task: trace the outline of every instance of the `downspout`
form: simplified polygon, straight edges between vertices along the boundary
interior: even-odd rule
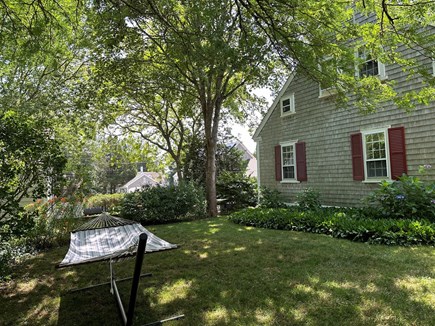
[[[257,168],[257,178],[258,196],[257,200],[258,204],[260,202],[261,192],[260,188],[261,186],[261,179],[260,174],[261,176],[260,169],[260,149],[261,137],[257,137],[253,139],[256,143],[256,150]]]

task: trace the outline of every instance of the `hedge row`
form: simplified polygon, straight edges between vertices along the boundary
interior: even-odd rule
[[[273,229],[301,231],[326,234],[338,238],[348,239],[352,241],[365,242],[373,244],[398,245],[406,246],[413,245],[428,245],[435,246],[435,224],[425,220],[421,220],[417,221],[408,219],[375,219],[363,218],[359,215],[358,210],[348,209],[337,209],[327,208],[316,211],[301,212],[295,209],[276,208],[272,209],[250,208],[233,213],[229,218],[232,222],[244,225]]]

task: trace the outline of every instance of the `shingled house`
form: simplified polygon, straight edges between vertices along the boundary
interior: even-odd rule
[[[393,180],[405,173],[409,175],[418,175],[419,166],[426,164],[435,165],[435,102],[425,106],[419,106],[410,114],[387,104],[379,108],[375,114],[363,115],[353,108],[351,100],[347,109],[337,109],[334,99],[334,92],[330,89],[322,89],[318,83],[300,74],[296,70],[289,77],[257,129],[253,137],[257,144],[258,178],[259,185],[279,190],[289,202],[293,202],[297,193],[308,187],[315,189],[320,192],[322,203],[326,205],[349,206],[358,205],[361,199],[378,186],[380,180]],[[356,69],[357,73],[395,81],[397,89],[417,89],[422,87],[421,79],[404,74],[397,64],[384,64],[375,59],[367,58],[367,61]],[[419,60],[424,68],[435,76],[435,62],[416,51],[406,54]]]

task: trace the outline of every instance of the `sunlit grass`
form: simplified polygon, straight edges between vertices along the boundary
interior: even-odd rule
[[[185,319],[167,324],[175,325],[435,325],[435,249],[428,247],[391,247],[370,245],[331,238],[323,235],[259,229],[232,224],[224,218],[150,227],[151,231],[166,240],[181,245],[180,249],[145,256],[143,272],[151,272],[154,276],[141,279],[137,303],[135,324],[139,325],[182,313],[186,315]],[[106,286],[76,293],[67,293],[72,289],[107,281],[109,272],[107,263],[98,263],[57,270],[53,266],[62,259],[68,248],[63,246],[41,254],[17,266],[13,281],[0,284],[0,325],[118,325],[120,322],[114,299]],[[135,260],[127,260],[115,264],[117,278],[131,276]],[[119,282],[119,288],[123,301],[127,304],[131,282]]]

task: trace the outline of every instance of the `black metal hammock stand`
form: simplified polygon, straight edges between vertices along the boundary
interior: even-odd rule
[[[124,325],[128,326],[132,325],[140,277],[145,276],[151,276],[150,272],[146,274],[141,274],[144,256],[145,253],[149,253],[167,250],[176,249],[177,245],[168,242],[156,236],[145,228],[140,224],[136,222],[112,216],[107,213],[102,214],[78,228],[71,233],[70,247],[64,259],[55,267],[60,268],[100,261],[109,261],[110,269],[110,282],[103,283],[71,291],[75,292],[103,285],[110,284],[110,291],[115,297],[118,308]],[[113,262],[136,255],[135,266],[133,276],[129,278],[125,278],[117,281],[121,281],[132,279],[132,284],[130,293],[130,297],[127,310],[124,307],[118,290],[113,267]],[[179,315],[147,324],[145,326],[160,325],[168,321],[184,318],[184,315]]]

